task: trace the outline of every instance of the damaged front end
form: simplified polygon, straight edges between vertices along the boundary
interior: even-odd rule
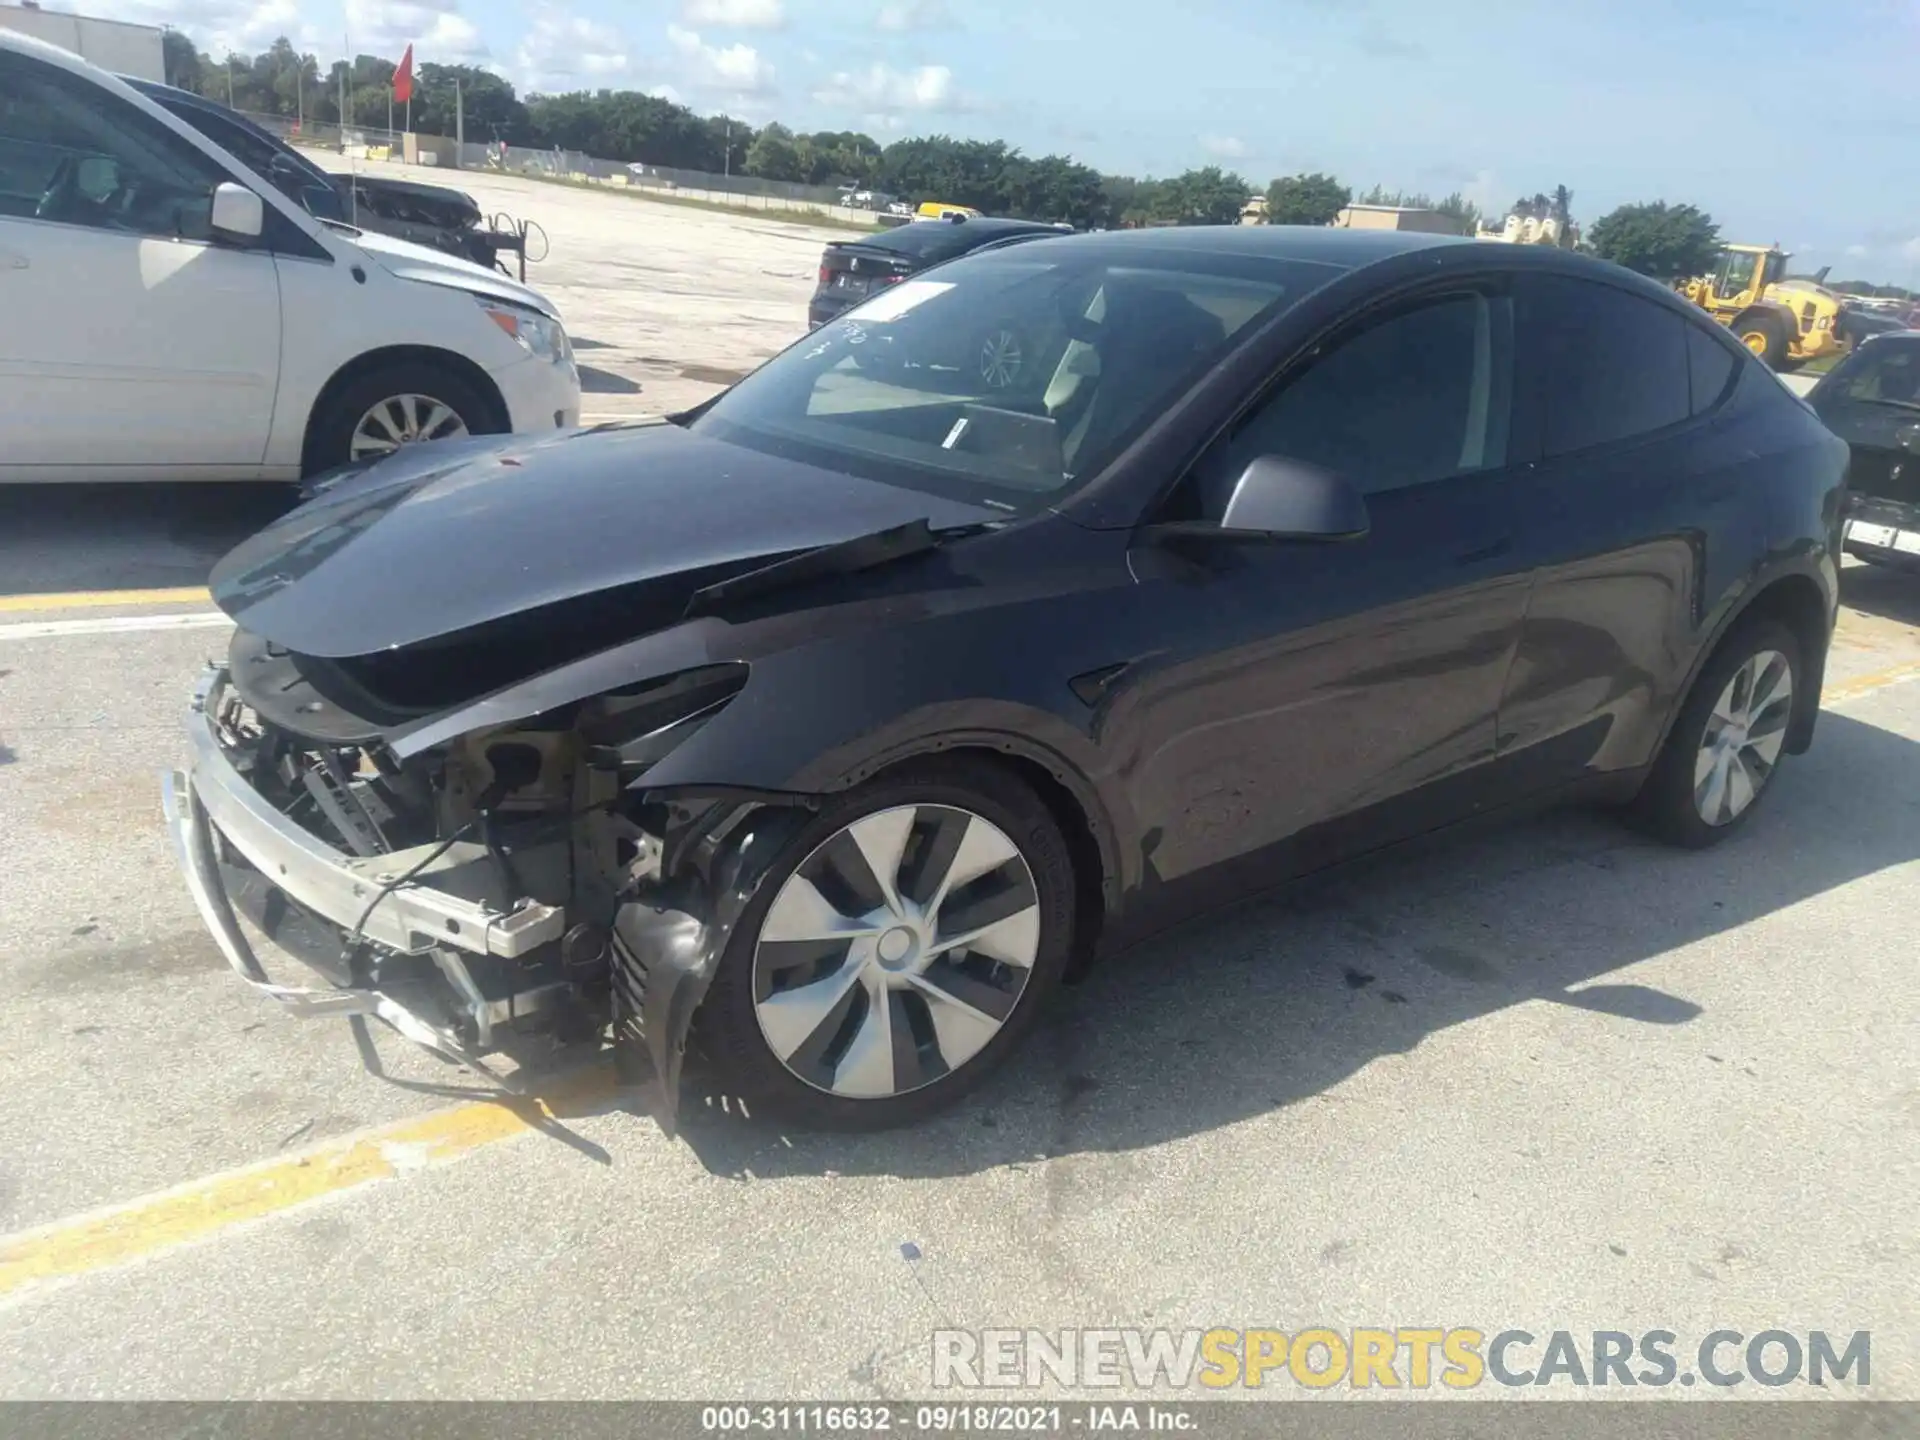
[[[195,904],[233,970],[252,987],[302,1016],[366,1016],[509,1089],[521,1088],[495,1061],[531,1035],[585,1047],[609,1035],[623,1080],[651,1084],[653,1111],[671,1133],[688,1030],[737,917],[810,802],[779,794],[649,792],[646,771],[734,698],[746,681],[745,663],[710,664],[403,754],[390,742],[407,726],[349,687],[328,663],[290,654],[240,631],[226,663],[210,666],[194,693],[189,718],[191,766],[166,777],[166,815]],[[320,984],[281,984],[262,961],[259,940],[305,967]]]

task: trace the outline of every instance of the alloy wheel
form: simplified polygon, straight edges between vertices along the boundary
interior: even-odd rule
[[[999,1034],[1023,998],[1041,941],[1039,897],[1029,863],[1006,833],[978,813],[942,803],[880,809],[848,824],[815,848],[780,887],[760,926],[753,962],[753,1000],[761,1035],[788,1072],[817,1090],[852,1099],[885,1099],[929,1086],[971,1061]]]
[[[404,445],[466,436],[469,432],[464,419],[450,406],[430,396],[414,394],[404,394],[387,398],[370,407],[354,427],[350,444],[350,459],[360,461],[392,454]]]
[[[1777,650],[1755,652],[1729,679],[1708,717],[1694,766],[1694,799],[1698,815],[1707,825],[1718,827],[1732,823],[1751,806],[1773,773],[1783,747],[1792,704],[1793,680],[1790,662]]]
[[[982,343],[979,362],[980,374],[983,383],[992,389],[1005,389],[1014,383],[1020,374],[1023,362],[1023,352],[1019,337],[1010,330],[1000,329],[989,335]]]

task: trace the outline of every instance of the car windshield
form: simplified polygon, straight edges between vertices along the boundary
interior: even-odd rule
[[[1172,402],[1205,375],[1243,332],[1339,274],[1342,267],[1188,248],[1086,243],[1062,238],[978,253],[893,285],[782,353],[732,388],[690,423],[695,430],[794,459],[1014,511],[1040,508],[1101,468]]]

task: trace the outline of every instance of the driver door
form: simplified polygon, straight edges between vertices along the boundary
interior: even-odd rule
[[[215,240],[210,227],[212,189],[234,177],[181,136],[82,76],[15,53],[0,53],[0,316],[0,390],[0,480],[139,479],[197,476],[243,478],[257,472],[265,452],[279,372],[281,323],[276,268],[269,250],[231,247]]]
[[[1359,323],[1244,416],[1193,469],[1163,518],[1217,523],[1235,479],[1255,457],[1274,455],[1342,474],[1363,494],[1372,528],[1362,539],[1168,545],[1143,534],[1130,559],[1156,630],[1156,655],[1115,717],[1132,804],[1149,844],[1151,902],[1178,913],[1441,826],[1482,808],[1502,685],[1520,633],[1531,578],[1510,523],[1527,447],[1512,434],[1512,302],[1496,281],[1421,296]]]

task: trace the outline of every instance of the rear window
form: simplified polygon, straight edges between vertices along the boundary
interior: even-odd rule
[[[1730,349],[1698,325],[1688,324],[1687,339],[1692,409],[1693,415],[1700,415],[1713,407],[1728,390],[1739,358]]]
[[[908,256],[925,265],[956,257],[980,245],[1018,235],[1044,233],[1011,229],[975,227],[966,222],[916,221],[896,228],[872,239],[858,242],[860,248],[885,250]]]

